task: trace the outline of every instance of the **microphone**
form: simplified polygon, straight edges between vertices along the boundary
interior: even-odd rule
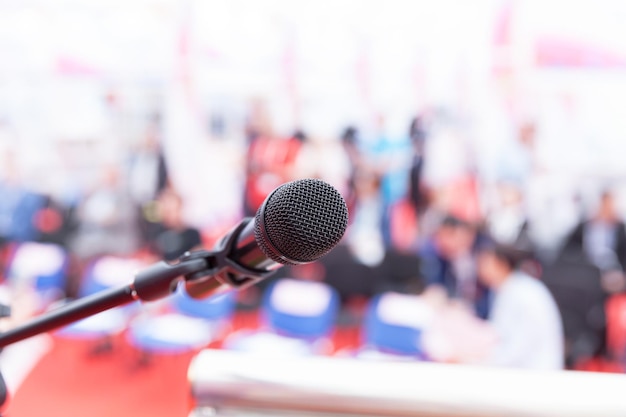
[[[221,290],[246,287],[265,278],[283,265],[296,265],[310,263],[327,254],[342,238],[348,223],[348,211],[344,199],[336,189],[322,180],[314,179],[303,179],[281,185],[269,194],[258,210],[254,219],[249,218],[245,219],[219,242],[217,247],[218,261],[222,267],[221,271],[213,272],[212,276],[198,279],[189,278],[185,285],[186,293],[195,298],[203,298]]]
[[[186,293],[195,298],[204,298],[228,290],[245,288],[267,277],[286,264],[295,265],[313,262],[328,253],[341,239],[347,227],[348,215],[346,203],[338,191],[330,185],[318,179],[303,179],[281,185],[268,196],[253,218],[245,218],[219,241],[214,250],[187,252],[175,263],[160,261],[139,272],[130,285],[108,290],[70,302],[33,319],[26,323],[0,334],[0,347],[55,329],[106,310],[135,301],[154,301],[173,293],[180,282],[184,280]]]

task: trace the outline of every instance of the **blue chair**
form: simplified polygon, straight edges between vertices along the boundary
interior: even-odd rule
[[[292,279],[282,279],[272,284],[264,295],[262,305],[262,327],[259,331],[238,333],[225,342],[225,347],[230,350],[282,355],[308,355],[324,353],[328,352],[332,346],[330,337],[340,305],[338,293],[331,287],[325,283],[304,281]]]
[[[143,266],[143,263],[133,258],[129,258],[114,256],[102,256],[89,264],[83,276],[79,291],[79,296],[82,297],[94,294],[109,289],[123,286],[129,284],[138,270]]]
[[[38,296],[39,309],[45,309],[51,302],[63,297],[65,292],[66,280],[69,258],[65,250],[57,244],[32,242],[25,242],[17,245],[10,257],[6,273],[11,287],[16,288],[31,287]]]
[[[364,346],[356,356],[366,359],[426,359],[422,344],[422,335],[424,329],[433,318],[432,311],[419,296],[388,292],[376,296],[372,299],[367,309],[363,325],[363,342]]]
[[[229,327],[236,304],[235,294],[231,292],[221,294],[205,299],[198,300],[188,296],[181,284],[174,295],[165,300],[170,310],[164,314],[153,314],[149,310],[140,315],[131,323],[127,335],[127,339],[131,346],[144,353],[143,359],[147,359],[150,354],[176,354],[191,351],[205,347],[211,342],[220,338]]]
[[[281,335],[309,340],[315,340],[329,335],[333,327],[340,306],[339,297],[336,291],[325,283],[284,279],[274,283],[264,295],[263,306],[263,317],[269,327]]]

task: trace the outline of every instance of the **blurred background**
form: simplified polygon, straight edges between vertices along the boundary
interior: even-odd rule
[[[623,373],[626,358],[625,231],[626,199],[626,39],[623,27],[626,3],[617,0],[333,1],[238,0],[0,1],[0,137],[0,229],[3,301],[14,308],[4,325],[13,326],[61,302],[129,282],[136,270],[159,259],[175,260],[188,249],[209,248],[244,217],[253,215],[267,194],[282,183],[300,178],[318,177],[334,185],[348,201],[350,227],[339,246],[317,263],[281,270],[264,284],[210,303],[209,311],[196,312],[182,293],[158,303],[116,309],[93,320],[5,348],[0,363],[13,394],[10,416],[46,415],[186,415],[191,408],[185,371],[195,351],[205,348],[393,359],[469,363],[489,340],[490,291],[478,277],[477,256],[483,238],[513,246],[527,254],[519,268],[548,287],[562,321],[563,368]],[[445,325],[447,335],[420,339],[432,321],[432,304],[451,303],[468,314]],[[309,315],[322,320],[298,325],[297,319]],[[407,332],[389,335],[384,324]]]

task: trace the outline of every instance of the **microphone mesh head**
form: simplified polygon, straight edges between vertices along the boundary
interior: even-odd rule
[[[341,239],[346,229],[348,221],[348,213],[346,203],[337,190],[325,182],[317,179],[303,179],[284,184],[279,187],[270,194],[256,214],[255,223],[255,239],[265,255],[276,262],[283,264],[298,264],[312,262],[329,252]]]

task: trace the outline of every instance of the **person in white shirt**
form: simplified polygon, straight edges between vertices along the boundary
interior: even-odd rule
[[[564,348],[562,322],[556,303],[546,287],[541,281],[517,269],[517,265],[520,260],[520,252],[512,248],[495,243],[484,246],[478,256],[478,278],[495,292],[489,321],[496,333],[496,343],[487,356],[486,363],[491,365],[533,369],[554,370],[564,368]]]

